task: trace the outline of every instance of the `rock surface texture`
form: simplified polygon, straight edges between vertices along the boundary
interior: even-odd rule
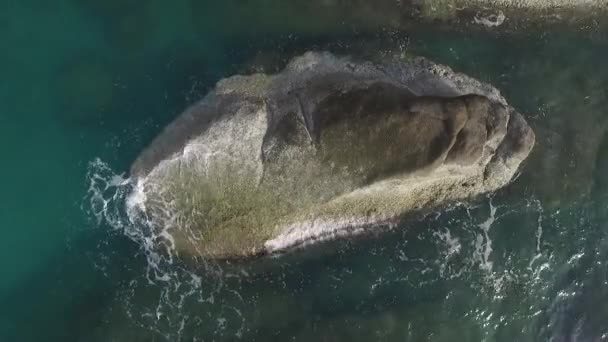
[[[212,92],[170,124],[136,160],[131,171],[137,185],[129,201],[129,212],[144,218],[161,232],[168,244],[180,254],[219,258],[236,258],[285,252],[323,241],[377,231],[393,224],[412,212],[495,190],[508,184],[534,145],[535,136],[523,117],[507,104],[496,89],[445,67],[418,58],[412,61],[359,62],[325,53],[310,53],[296,58],[278,75],[236,76],[220,81]]]

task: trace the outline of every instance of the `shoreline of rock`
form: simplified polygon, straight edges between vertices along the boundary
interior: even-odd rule
[[[229,36],[238,36],[249,33],[270,35],[275,34],[322,35],[328,32],[355,32],[360,33],[384,30],[415,30],[421,25],[432,24],[452,30],[489,30],[514,33],[526,33],[529,29],[554,27],[554,25],[571,26],[577,30],[599,29],[608,27],[608,4],[603,0],[396,0],[379,0],[372,3],[366,2],[346,3],[334,0],[317,0],[302,2],[295,1],[285,8],[279,0],[272,0],[263,6],[259,6],[254,3],[248,4],[227,0],[224,5],[214,9],[229,13],[241,19],[238,25],[253,28],[249,30],[230,29],[220,33]],[[208,31],[213,23],[197,23],[197,12],[211,10],[199,2],[193,2],[194,23],[200,25],[202,31]],[[280,7],[285,13],[277,11]]]

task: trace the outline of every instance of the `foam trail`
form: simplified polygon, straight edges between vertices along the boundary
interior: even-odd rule
[[[529,270],[533,270],[534,266],[538,260],[540,260],[543,255],[541,250],[541,246],[543,233],[543,217],[544,211],[541,203],[538,199],[534,199],[533,202],[538,212],[537,225],[537,229],[535,233],[536,245],[535,249],[536,253],[530,261],[528,268]],[[541,270],[543,269],[543,265],[541,265]],[[530,206],[530,204],[527,205]]]
[[[439,273],[441,277],[445,276],[448,267],[448,263],[453,257],[461,252],[462,246],[460,240],[457,236],[453,236],[450,230],[446,226],[445,231],[441,232],[434,232],[433,236],[441,241],[444,245],[446,249],[442,253],[444,260],[440,264]],[[462,270],[457,272],[448,272],[450,278],[460,277]]]
[[[496,212],[497,208],[493,204],[491,200],[489,201],[490,211],[490,216],[482,223],[477,225],[481,230],[484,235],[478,235],[476,241],[475,248],[476,246],[476,254],[480,262],[480,267],[486,271],[491,272],[493,268],[493,263],[490,259],[490,256],[493,250],[492,247],[492,240],[490,239],[489,232],[493,223],[495,222],[496,218]]]
[[[160,229],[145,216],[145,194],[143,190],[144,182],[133,180],[115,172],[104,162],[98,158],[89,163],[87,179],[89,183],[88,188],[88,201],[89,207],[85,210],[96,218],[97,227],[106,227],[113,231],[121,233],[139,245],[143,250],[148,262],[149,273],[156,275],[152,278],[165,281],[170,277],[169,273],[163,270],[163,264],[172,264],[172,254],[170,250],[166,251],[167,258],[160,254],[158,247],[164,241],[168,241],[167,246],[173,246],[172,239],[165,229]]]

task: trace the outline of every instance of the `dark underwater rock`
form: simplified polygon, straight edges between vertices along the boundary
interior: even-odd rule
[[[208,257],[233,258],[285,252],[319,242],[377,231],[396,223],[408,213],[496,190],[509,182],[534,145],[534,134],[521,115],[508,105],[496,89],[445,67],[418,58],[409,62],[392,60],[381,63],[359,62],[325,53],[308,53],[295,59],[278,75],[236,76],[220,81],[214,90],[170,124],[134,162],[131,173],[138,185],[129,202],[129,212],[160,228],[172,248],[183,254]]]
[[[74,123],[84,123],[98,120],[102,111],[110,109],[115,98],[116,93],[115,86],[115,77],[108,63],[88,56],[83,56],[76,61],[63,66],[52,81],[50,85],[50,89],[53,93],[57,106],[57,111],[61,116],[62,121]]]

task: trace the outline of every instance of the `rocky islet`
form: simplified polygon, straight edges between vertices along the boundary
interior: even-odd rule
[[[424,59],[391,60],[375,63],[337,57],[328,53],[311,52],[296,58],[278,75],[236,76],[220,81],[214,90],[200,102],[187,110],[161,133],[133,164],[132,174],[138,184],[130,212],[142,213],[171,236],[172,247],[183,254],[219,258],[236,258],[285,252],[323,241],[355,236],[394,224],[410,213],[495,190],[507,184],[533,147],[534,134],[521,115],[506,103],[495,88]]]

